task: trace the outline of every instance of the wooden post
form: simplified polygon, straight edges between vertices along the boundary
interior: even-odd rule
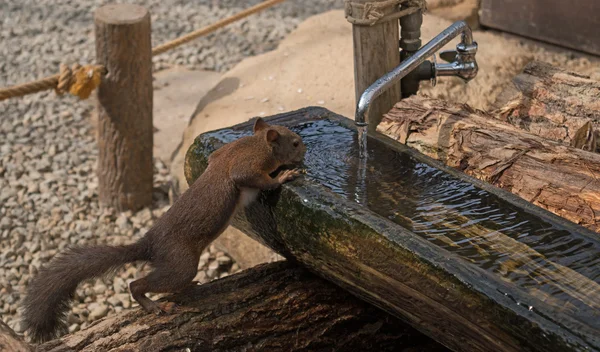
[[[382,76],[400,64],[399,43],[399,25],[396,19],[371,26],[367,25],[353,25],[354,59],[355,85],[356,102],[366,88]],[[401,98],[400,83],[384,93],[372,103],[368,119],[370,131],[374,131],[381,120],[383,115],[389,111]],[[352,2],[359,3],[375,2],[374,0],[355,0]],[[353,17],[360,17],[362,14],[352,13]],[[356,7],[353,11],[362,11]],[[390,7],[389,12],[394,12]]]
[[[149,13],[144,7],[128,4],[111,4],[99,8],[95,14],[96,49],[97,63],[105,66],[108,72],[98,90],[98,136],[99,154],[98,169],[100,202],[121,211],[128,210],[137,210],[151,204],[153,181],[153,133],[152,116],[153,100],[151,48],[151,23]]]

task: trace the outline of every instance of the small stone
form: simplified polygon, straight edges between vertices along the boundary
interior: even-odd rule
[[[80,325],[76,323],[75,324],[71,324],[68,329],[69,333],[73,333],[80,330]]]
[[[10,218],[6,217],[2,217],[0,220],[0,230],[10,229],[12,225],[12,221]]]
[[[206,276],[210,279],[214,278],[215,276],[216,278],[217,270],[213,269],[208,269],[206,272]]]
[[[27,193],[31,194],[35,193],[39,193],[39,183],[35,182],[31,182],[27,187]]]
[[[113,296],[109,298],[108,298],[107,302],[112,306],[114,307],[122,305],[122,302],[117,297]]]
[[[119,228],[123,229],[127,229],[128,225],[129,225],[129,221],[128,217],[124,214],[120,214],[115,223]]]
[[[96,320],[102,318],[106,316],[109,310],[107,305],[103,304],[99,304],[96,308],[91,311],[89,316],[91,320]]]
[[[94,291],[97,295],[104,294],[106,292],[107,288],[104,284],[98,284],[94,286]]]
[[[226,256],[218,256],[216,260],[220,266],[224,266],[230,264],[232,261],[230,257]]]
[[[117,294],[115,297],[120,301],[121,305],[125,308],[130,308],[131,306],[131,302],[130,295],[128,294]]]
[[[199,271],[193,281],[197,281],[201,283],[202,283],[206,282],[207,277],[206,272],[202,271]]]
[[[221,274],[220,274],[219,278],[224,278],[230,275],[228,274],[230,273],[225,272]]]
[[[16,196],[17,194],[17,193],[14,189],[10,188],[3,188],[0,192],[0,202],[4,202],[8,200],[8,199]]]
[[[19,320],[15,322],[13,326],[13,330],[17,333],[19,333],[21,334],[25,332],[25,328],[26,326],[24,321],[20,320]]]
[[[200,260],[203,261],[207,262],[210,258],[210,254],[207,250],[206,252],[202,253],[200,257]]]
[[[215,260],[216,261],[213,261],[209,264],[208,269],[211,270],[217,270],[219,267],[219,262]]]

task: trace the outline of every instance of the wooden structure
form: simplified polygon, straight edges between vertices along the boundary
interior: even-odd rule
[[[481,0],[480,21],[482,25],[539,40],[600,56],[600,42],[598,38],[598,29],[600,25],[600,3],[596,0],[574,0],[570,1],[560,0]]]
[[[447,350],[397,319],[359,300],[335,286],[290,263],[278,262],[256,267],[230,277],[202,285],[167,299],[176,304],[171,314],[159,317],[146,313],[140,309],[132,309],[104,319],[83,330],[37,346],[37,352],[82,351],[96,352],[109,351],[284,351],[302,351],[321,350],[378,352],[383,351],[420,351],[441,352]]]
[[[377,130],[382,133],[425,154],[469,175],[511,192],[529,202],[600,233],[600,182],[594,182],[596,175],[600,175],[600,154],[590,153],[548,140],[493,118],[490,114],[472,109],[467,106],[434,99],[414,97],[399,102],[384,118]]]
[[[140,6],[128,4],[111,4],[99,8],[95,14],[96,54],[98,64],[106,67],[107,73],[98,89],[98,101],[97,106],[99,158],[98,164],[99,190],[100,201],[119,210],[136,210],[151,204],[153,183],[153,135],[152,114],[153,102],[151,36],[150,16],[147,10]]]
[[[542,62],[534,61],[526,66],[521,74],[514,78],[513,84],[502,92],[495,104],[496,110],[491,116],[546,139],[556,141],[582,149],[590,151],[600,152],[600,81],[594,80],[587,76],[563,70]]]
[[[353,24],[354,61],[355,89],[356,102],[365,90],[365,89],[382,76],[400,64],[399,39],[399,32],[398,19],[370,25]],[[401,98],[400,86],[399,84],[384,93],[373,102],[368,119],[370,129],[374,130],[384,114]],[[367,17],[364,13],[365,9],[358,6],[354,6],[351,15],[356,18]],[[385,0],[353,0],[355,4],[378,3],[390,2]],[[388,6],[381,10],[381,14],[385,16],[398,10]]]
[[[369,136],[369,148],[374,148],[367,169],[367,189],[360,187],[360,167],[351,148],[357,139],[353,121],[321,108],[308,108],[267,118],[270,123],[295,127],[304,138],[313,138],[313,131],[319,131],[317,140],[312,139],[306,161],[308,179],[286,184],[278,191],[264,193],[261,198],[234,219],[233,225],[288,258],[298,262],[357,296],[401,318],[454,351],[575,351],[579,348],[600,349],[600,338],[597,334],[600,285],[582,273],[598,267],[600,247],[596,234],[530,204],[507,192],[467,176],[401,144],[379,135]],[[410,185],[394,184],[414,175],[420,175],[428,168],[433,168],[432,175],[448,175],[431,185],[457,182],[457,189],[477,188],[473,192],[491,206],[506,207],[497,223],[490,219],[475,222],[466,214],[453,215],[454,205],[449,204],[449,218],[438,215],[425,216],[423,221],[438,230],[438,234],[427,239],[413,232],[414,221],[401,206],[412,202],[413,189]],[[192,183],[205,168],[209,154],[224,144],[251,132],[251,121],[233,127],[200,135],[188,151],[185,168],[187,182]],[[584,267],[570,268],[561,257],[548,257],[536,247],[563,235],[579,244],[578,258],[588,263]],[[530,224],[531,236],[549,236],[544,240],[528,242],[503,229],[511,218],[520,223]],[[494,272],[477,265],[476,257],[487,263],[501,257]],[[536,280],[543,280],[544,285],[518,286],[512,280]],[[407,166],[400,179],[392,174],[384,184],[387,173]],[[563,293],[550,295],[539,287],[554,287]],[[369,206],[358,205],[354,195],[365,191],[368,197],[358,200]],[[401,207],[396,213],[390,213],[382,203]],[[333,169],[335,178],[318,177]],[[335,156],[324,163],[321,159],[331,152]],[[327,145],[341,138],[345,144]],[[455,223],[470,224],[464,230]],[[333,134],[325,135],[329,127]]]

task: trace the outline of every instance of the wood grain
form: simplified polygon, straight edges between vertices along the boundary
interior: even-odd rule
[[[105,5],[95,12],[96,51],[97,63],[107,68],[108,72],[98,89],[98,100],[97,104],[98,120],[97,138],[99,149],[98,161],[99,193],[100,202],[120,210],[137,210],[150,204],[152,200],[153,174],[152,150],[153,146],[152,105],[153,107],[150,15],[146,9],[140,6],[127,4]]]

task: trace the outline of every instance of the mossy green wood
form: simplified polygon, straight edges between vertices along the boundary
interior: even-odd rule
[[[236,216],[233,225],[292,261],[296,261],[359,297],[403,319],[421,331],[455,351],[582,351],[585,345],[596,351],[599,345],[589,345],[589,335],[585,340],[553,323],[569,318],[558,312],[551,322],[516,305],[515,301],[528,302],[529,296],[494,277],[489,273],[439,248],[399,225],[333,193],[322,185],[301,179],[282,186],[278,191],[263,192],[257,201]],[[391,147],[411,154],[422,161],[474,183],[477,187],[500,194],[525,211],[539,213],[549,218],[554,225],[568,227],[572,225],[517,198],[454,171],[393,141],[380,136],[369,136],[385,142]],[[190,185],[206,168],[208,156],[225,142],[212,134],[199,135],[187,153],[184,171]],[[349,128],[353,128],[352,121],[321,108],[308,108],[267,118],[270,123],[291,126],[311,120],[327,119],[335,121]],[[233,130],[251,130],[252,121],[232,127]],[[544,302],[538,302],[537,307],[544,312]]]

